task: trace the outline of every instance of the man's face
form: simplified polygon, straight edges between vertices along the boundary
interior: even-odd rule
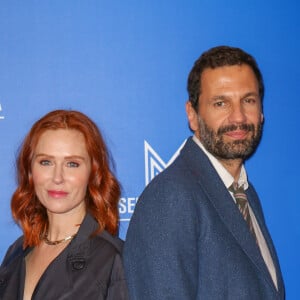
[[[199,98],[198,113],[187,103],[187,110],[190,126],[207,150],[219,159],[241,159],[243,160],[253,153],[260,140],[262,127],[263,118],[258,86],[257,80],[251,68],[247,65],[238,65],[234,66],[226,66],[213,69],[207,69],[202,73],[201,80],[201,93]]]

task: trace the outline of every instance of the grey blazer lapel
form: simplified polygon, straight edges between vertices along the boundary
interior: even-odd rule
[[[260,251],[243,218],[221,179],[207,157],[195,142],[190,138],[181,152],[185,161],[186,161],[193,173],[198,178],[198,182],[202,189],[206,193],[207,197],[217,212],[221,220],[231,233],[249,258],[257,268],[264,276],[271,286],[276,290],[268,270],[262,257]]]

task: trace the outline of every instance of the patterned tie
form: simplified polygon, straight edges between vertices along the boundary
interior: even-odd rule
[[[250,231],[253,235],[257,243],[255,232],[254,230],[252,221],[250,216],[248,202],[246,194],[244,190],[243,186],[238,187],[237,183],[233,183],[228,189],[232,192],[236,201],[236,203],[244,219],[247,223],[249,227]]]

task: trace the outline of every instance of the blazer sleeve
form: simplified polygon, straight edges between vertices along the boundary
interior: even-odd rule
[[[198,209],[189,188],[185,186],[185,182],[174,182],[174,180],[167,179],[150,184],[151,188],[146,188],[138,202],[128,230],[124,248],[124,259],[125,269],[129,290],[130,299],[135,300],[180,299],[195,299],[197,292],[198,270],[198,253],[197,247],[199,232],[199,225],[197,213]]]

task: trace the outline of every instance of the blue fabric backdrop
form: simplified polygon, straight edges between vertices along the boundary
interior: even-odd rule
[[[0,261],[8,247],[21,232],[13,222],[10,213],[10,198],[15,186],[15,158],[22,139],[34,122],[48,111],[59,108],[80,110],[90,116],[102,130],[116,163],[116,173],[123,187],[120,209],[122,221],[120,235],[125,238],[128,223],[139,195],[149,180],[166,167],[189,134],[184,108],[187,97],[186,80],[192,64],[201,52],[215,45],[224,44],[241,47],[255,56],[264,74],[266,89],[264,108],[265,120],[263,140],[257,152],[247,163],[249,175],[260,196],[268,224],[278,251],[286,284],[288,300],[299,299],[298,292],[300,262],[298,256],[300,252],[299,199],[297,188],[300,167],[298,158],[299,138],[299,128],[298,121],[300,109],[299,93],[300,44],[299,39],[300,23],[298,14],[300,7],[299,1],[288,1],[189,0],[142,1],[138,0],[90,1],[27,1],[3,0],[0,6],[0,218]]]

